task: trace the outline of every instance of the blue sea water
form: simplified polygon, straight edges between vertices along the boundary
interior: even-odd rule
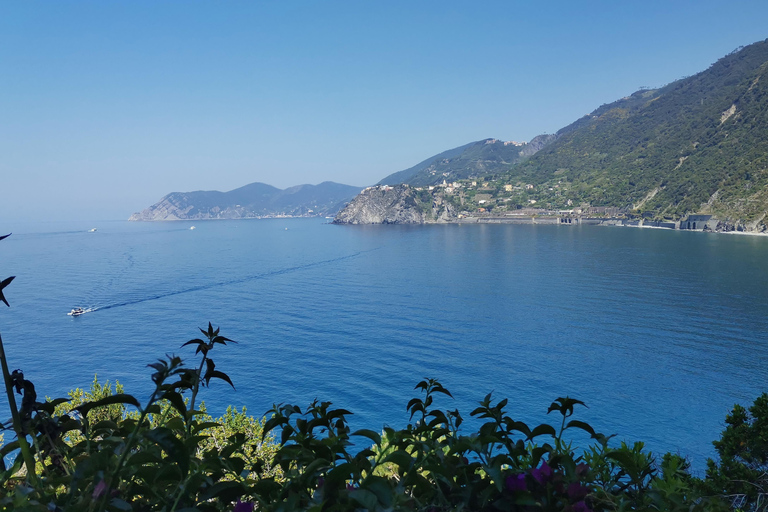
[[[132,393],[147,397],[151,389],[148,364],[170,352],[193,360],[193,350],[179,347],[211,322],[239,344],[215,349],[211,358],[234,380],[236,391],[217,381],[203,395],[209,410],[219,413],[232,403],[260,416],[279,401],[305,405],[317,397],[354,412],[353,428],[403,427],[408,421],[405,406],[420,378],[438,377],[454,396],[437,404],[460,409],[465,417],[488,392],[511,399],[509,409],[514,418],[533,423],[548,420],[546,409],[553,399],[569,394],[589,405],[576,415],[617,440],[642,441],[654,452],[674,451],[689,457],[698,471],[714,453],[711,443],[724,427],[724,417],[735,403],[750,404],[768,385],[768,238],[625,228],[519,225],[336,226],[319,219],[273,219],[269,220],[197,222],[151,223],[103,222],[96,225],[54,223],[1,226],[15,235],[0,243],[0,277],[18,276],[5,293],[13,307],[0,309],[0,330],[12,368],[21,368],[43,396],[62,396],[73,387],[87,387],[94,378],[118,380]],[[65,314],[76,305],[95,310],[75,319]]]

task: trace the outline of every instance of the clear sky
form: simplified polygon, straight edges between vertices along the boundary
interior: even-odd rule
[[[362,187],[444,150],[484,138],[525,141],[541,133],[552,133],[602,104],[627,95],[644,86],[655,87],[702,70],[737,47],[768,38],[768,0],[476,2],[428,1],[143,1],[139,0],[45,1],[0,2],[0,219],[124,219],[172,191],[229,190],[258,180],[280,187],[330,180]]]

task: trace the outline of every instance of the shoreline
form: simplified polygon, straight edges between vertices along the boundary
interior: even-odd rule
[[[424,222],[427,224],[533,224],[569,226],[590,225],[613,227],[622,227],[646,229],[652,229],[720,234],[728,234],[752,236],[768,236],[768,231],[760,231],[741,229],[723,230],[710,227],[710,224],[718,222],[715,218],[712,223],[704,223],[704,228],[680,228],[683,221],[667,222],[651,221],[647,224],[642,220],[637,221],[625,219],[610,218],[570,217],[546,217],[522,216],[520,217],[466,217],[448,221],[432,222]],[[654,224],[668,224],[666,225],[652,225]]]
[[[454,224],[533,224],[567,226],[590,225],[609,227],[619,227],[666,230],[670,231],[710,233],[768,237],[768,232],[741,230],[693,229],[652,225],[646,224],[641,221],[627,221],[627,219],[583,218],[519,216],[521,217],[466,217],[448,220],[420,222],[411,224],[417,225]],[[314,216],[306,215],[294,216],[282,215],[274,216],[227,218],[217,217],[186,219],[128,219],[127,222],[189,222],[235,220],[265,220],[288,219],[333,219],[327,224],[344,225],[360,225],[350,223],[336,222],[334,217],[318,215]],[[390,224],[383,222],[368,225],[383,224]],[[563,222],[567,219],[571,222]]]

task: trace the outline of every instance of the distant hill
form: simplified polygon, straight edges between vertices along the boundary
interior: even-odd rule
[[[228,192],[211,191],[175,192],[168,194],[155,204],[131,216],[128,220],[139,221],[217,219],[231,219],[288,216],[333,216],[363,188],[326,181],[317,185],[299,185],[282,190],[267,184],[256,182]]]
[[[754,225],[764,219],[768,210],[768,39],[739,49],[720,59],[707,70],[655,90],[640,90],[630,96],[603,106],[559,131],[556,140],[503,176],[502,181],[543,185],[545,190],[558,184],[557,193],[538,198],[554,206],[563,206],[569,198],[574,205],[611,206],[625,208],[637,215],[671,219],[678,219],[690,213],[705,213]]]
[[[505,172],[524,159],[534,154],[548,143],[555,139],[555,135],[540,135],[529,143],[507,142],[494,139],[487,139],[470,143],[441,153],[427,159],[408,169],[394,173],[381,180],[378,184],[383,185],[408,184],[414,186],[422,186],[439,184],[445,180],[449,182],[461,179],[478,178]]]

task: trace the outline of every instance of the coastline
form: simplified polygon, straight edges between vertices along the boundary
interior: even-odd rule
[[[534,224],[572,226],[579,225],[592,225],[614,227],[624,227],[646,229],[653,229],[721,234],[728,234],[754,236],[768,236],[768,231],[759,231],[746,229],[740,224],[733,229],[717,229],[719,221],[713,218],[709,219],[703,224],[704,228],[682,227],[685,221],[666,222],[635,220],[616,218],[576,217],[565,217],[547,216],[491,217],[470,216],[456,219],[427,222],[424,224],[439,224],[443,223],[462,224]]]

